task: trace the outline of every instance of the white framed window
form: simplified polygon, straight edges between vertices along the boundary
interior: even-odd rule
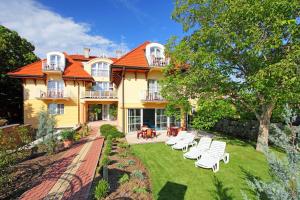
[[[163,56],[161,48],[160,48],[156,46],[150,48],[150,53],[151,57],[158,58],[162,58]]]
[[[156,109],[156,129],[159,130],[166,130],[168,125],[168,119],[167,121],[168,117],[165,114],[165,109]]]
[[[160,86],[157,80],[153,80],[149,79],[148,82],[148,88],[149,92],[160,92]]]
[[[48,110],[49,114],[56,115],[60,115],[64,114],[64,104],[59,104],[51,103],[49,104],[48,105]]]
[[[170,122],[168,123],[170,123],[169,126],[171,127],[175,127],[173,126],[177,127],[181,127],[181,120],[180,119],[176,119],[176,118],[172,116],[173,117],[169,117]]]
[[[92,64],[91,69],[91,75],[97,77],[109,77],[109,63],[103,62],[99,62]]]
[[[141,109],[128,109],[128,132],[131,132],[136,131],[141,129]]]
[[[49,90],[54,91],[63,91],[64,89],[64,82],[60,80],[49,80],[48,83],[47,88],[49,92]]]
[[[113,90],[113,86],[112,83],[108,82],[96,82],[94,83],[93,84],[93,90],[96,91],[111,91]]]

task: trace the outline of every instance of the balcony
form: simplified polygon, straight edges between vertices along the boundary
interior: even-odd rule
[[[70,98],[70,96],[67,91],[61,90],[49,90],[45,91],[40,91],[40,95],[39,95],[38,99],[50,100],[59,99],[66,100]]]
[[[64,65],[60,63],[55,62],[53,63],[49,63],[45,60],[43,60],[42,63],[42,71],[45,73],[62,73],[64,70]]]
[[[159,91],[154,91],[144,90],[146,91],[142,91],[141,94],[141,101],[146,102],[164,102],[166,101],[161,95]]]
[[[167,65],[169,65],[170,61],[170,59],[169,58],[157,57],[151,57],[150,60],[149,66],[152,67],[163,67]]]
[[[117,92],[116,90],[108,91],[95,91],[90,90],[82,92],[81,97],[81,98],[94,99],[117,99]]]

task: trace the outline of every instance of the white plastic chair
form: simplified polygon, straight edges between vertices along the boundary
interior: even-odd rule
[[[198,159],[195,163],[195,167],[210,168],[215,172],[219,171],[219,161],[222,160],[223,160],[226,165],[229,161],[229,153],[227,153],[225,152],[226,144],[225,142],[217,141],[213,141],[211,144],[210,149],[204,153],[202,155],[199,160]]]
[[[185,137],[185,138],[179,141],[171,147],[173,148],[171,149],[180,150],[187,151],[189,146],[193,146],[197,144],[195,140],[194,142],[195,136],[195,135],[190,133],[186,136]]]
[[[191,159],[196,159],[200,158],[202,154],[208,150],[209,150],[210,144],[211,146],[212,139],[208,137],[201,137],[201,138],[197,145],[193,147],[191,147],[189,151],[187,153],[183,154],[183,156],[186,160],[186,158]]]
[[[172,136],[172,137],[164,143],[167,145],[173,145],[177,143],[179,141],[185,138],[188,133],[186,132],[188,131],[180,131],[177,136]]]

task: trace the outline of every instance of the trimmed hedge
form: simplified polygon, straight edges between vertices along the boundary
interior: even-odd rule
[[[106,140],[107,138],[107,137],[111,136],[111,138],[120,138],[125,137],[124,133],[120,132],[116,127],[117,126],[113,126],[109,124],[105,124],[100,127],[100,134],[105,137]]]

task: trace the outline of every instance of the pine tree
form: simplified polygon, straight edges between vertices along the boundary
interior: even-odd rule
[[[269,172],[273,180],[269,182],[265,182],[254,178],[253,180],[247,180],[250,187],[256,191],[257,199],[288,200],[295,200],[300,199],[300,171],[299,167],[300,161],[300,156],[297,145],[297,142],[299,142],[299,138],[295,137],[300,133],[300,127],[293,127],[292,124],[296,118],[296,114],[287,106],[286,106],[283,117],[285,124],[284,128],[280,128],[276,125],[272,125],[272,130],[273,134],[269,136],[270,141],[285,152],[285,156],[282,158],[280,158],[273,153],[269,148],[265,147],[264,152],[267,158],[269,166]]]

